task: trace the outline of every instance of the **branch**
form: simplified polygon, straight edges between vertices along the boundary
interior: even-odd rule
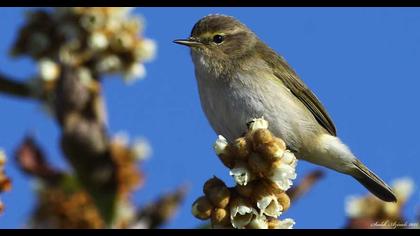
[[[62,130],[60,141],[62,150],[66,157],[72,165],[81,183],[93,198],[106,223],[109,224],[114,216],[115,206],[118,196],[118,168],[110,150],[110,140],[108,136],[103,114],[105,109],[100,93],[91,89],[82,82],[78,69],[70,66],[61,65],[62,69],[62,73],[54,90],[55,96],[54,107],[55,113]],[[91,83],[97,83],[96,80],[91,80]]]
[[[324,176],[324,172],[320,170],[314,170],[308,174],[301,180],[299,184],[289,189],[287,192],[292,202],[296,201],[299,198],[310,190],[314,184],[320,180]]]
[[[61,180],[64,175],[64,173],[53,166],[47,162],[44,152],[32,136],[27,135],[17,149],[15,153],[15,158],[19,168],[25,173],[31,176],[37,177],[50,184],[57,183]]]
[[[146,222],[146,228],[154,229],[158,228],[168,221],[171,218],[175,215],[177,209],[184,199],[186,194],[187,189],[186,186],[180,186],[175,191],[163,195],[156,201],[146,206],[145,208],[141,209],[138,215],[138,222]]]
[[[0,74],[0,93],[2,93],[13,96],[23,98],[32,98],[34,97],[29,86],[25,83],[23,82],[19,82],[6,76],[2,74]]]

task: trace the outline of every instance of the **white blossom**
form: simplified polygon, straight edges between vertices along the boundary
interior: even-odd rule
[[[140,220],[129,226],[129,229],[149,229],[150,227],[150,225],[149,220],[146,219],[144,218]]]
[[[250,125],[249,129],[252,130],[263,129],[267,129],[268,127],[268,121],[266,121],[262,116],[261,118],[257,118],[253,119],[251,123],[250,124]]]
[[[348,217],[349,216],[351,218],[356,218],[362,216],[364,211],[364,199],[356,196],[350,196],[346,198],[345,205],[345,211]]]
[[[254,215],[253,219],[251,221],[248,225],[247,227],[253,229],[268,229],[268,225],[266,217],[263,215]]]
[[[131,148],[132,151],[137,160],[143,160],[148,158],[151,154],[152,150],[150,145],[145,138],[138,138],[136,139],[135,139]]]
[[[111,17],[120,18],[124,18],[130,14],[135,8],[136,7],[117,7],[112,9],[114,10],[112,11],[111,12]]]
[[[115,223],[122,222],[130,222],[136,215],[135,209],[134,205],[127,201],[119,201],[116,208],[115,217]],[[113,228],[115,227],[114,225]]]
[[[231,222],[233,227],[236,228],[241,229],[248,225],[257,213],[255,209],[250,206],[247,202],[240,198],[237,198],[232,204],[231,202],[230,214]]]
[[[95,50],[100,50],[105,49],[108,45],[108,40],[106,36],[102,33],[98,32],[93,32],[95,33],[91,34],[88,41],[89,47]]]
[[[404,202],[410,197],[414,190],[414,183],[412,179],[407,177],[403,178],[401,178],[394,180],[392,184],[392,188],[394,191],[397,197],[398,201],[404,201]]]
[[[107,72],[117,70],[121,67],[121,61],[118,57],[114,55],[109,55],[111,56],[107,56],[100,60],[99,61],[95,66],[95,69],[99,72]]]
[[[113,142],[117,143],[123,146],[127,146],[129,142],[129,136],[126,132],[122,131],[118,132],[113,136],[112,141]]]
[[[280,222],[278,223],[276,228],[279,229],[292,229],[295,224],[295,221],[294,220],[290,218],[286,218],[286,219],[278,221]]]
[[[214,147],[214,149],[217,155],[219,155],[223,153],[225,149],[228,144],[227,140],[222,135],[218,135],[218,137],[213,147]]]
[[[241,163],[237,165],[232,169],[231,169],[229,173],[234,179],[237,184],[244,186],[250,181],[252,177],[252,173],[251,172],[244,164]]]
[[[137,47],[135,52],[136,58],[140,59],[143,61],[148,62],[146,61],[151,61],[154,59],[157,49],[157,45],[155,41],[150,39],[143,39],[140,43],[141,47]]]
[[[284,163],[281,163],[272,167],[274,168],[271,170],[271,174],[269,177],[270,180],[275,183],[278,187],[279,188],[284,191],[288,190],[292,185],[294,183],[290,180],[292,180],[296,179],[297,174],[296,176],[295,168],[291,166]]]
[[[40,76],[43,80],[50,81],[58,78],[60,71],[60,69],[58,65],[52,61],[48,59],[41,59],[38,64],[38,68]]]
[[[126,73],[124,78],[127,83],[131,83],[138,79],[141,79],[145,77],[146,75],[146,70],[143,64],[137,63],[133,63],[128,69],[127,73]]]
[[[281,157],[282,162],[291,166],[294,168],[296,168],[297,162],[297,160],[295,156],[290,150],[286,150],[283,154],[282,159]]]
[[[257,206],[260,210],[260,214],[264,214],[268,216],[274,217],[278,218],[277,217],[281,215],[283,208],[281,204],[278,201],[277,197],[274,195],[268,195],[263,197],[257,201]]]

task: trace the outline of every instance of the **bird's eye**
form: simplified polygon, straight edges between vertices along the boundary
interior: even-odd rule
[[[222,35],[214,35],[213,40],[214,43],[219,44],[223,42],[224,38]]]

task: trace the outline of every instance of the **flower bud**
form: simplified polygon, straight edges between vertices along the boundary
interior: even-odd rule
[[[234,156],[232,155],[230,155],[230,153],[226,151],[227,152],[221,153],[222,154],[218,155],[219,159],[227,168],[232,169],[234,167],[235,161]]]
[[[254,149],[258,150],[259,148],[259,147],[263,146],[268,143],[273,141],[273,137],[271,133],[268,129],[259,129],[255,130],[252,137],[253,139]]]
[[[268,162],[262,157],[258,154],[256,153],[252,153],[249,157],[247,163],[249,167],[253,172],[258,174],[258,175],[262,174],[267,173],[270,171],[270,163]]]
[[[222,208],[226,207],[229,203],[230,197],[230,193],[229,189],[225,188],[220,188],[222,189],[215,189],[209,193],[208,197],[211,202],[214,206]]]
[[[222,187],[226,187],[225,183],[220,179],[215,176],[212,176],[214,177],[206,181],[203,187],[203,193],[207,195],[211,190],[211,189],[216,187],[218,188]]]
[[[116,37],[112,39],[113,41],[113,46],[115,50],[119,50],[130,49],[134,44],[134,36],[128,32],[120,32]]]
[[[12,187],[11,180],[1,173],[0,174],[0,192],[9,191],[11,188]]]
[[[246,185],[236,185],[234,188],[238,194],[245,198],[250,198],[252,196],[254,189],[254,188],[256,184],[254,183],[256,181],[251,182]]]
[[[285,211],[289,209],[291,202],[290,198],[285,192],[281,192],[281,193],[276,194],[277,199],[279,203],[282,207],[283,208],[282,211]]]
[[[196,218],[204,220],[210,218],[213,207],[210,202],[206,197],[202,196],[201,196],[193,203],[192,208],[192,213]]]
[[[267,143],[262,146],[259,146],[258,150],[262,155],[262,156],[270,162],[273,162],[280,159],[283,155],[284,153],[284,149],[283,149],[274,141],[270,141],[272,142]]]
[[[281,149],[285,151],[287,147],[287,146],[283,139],[279,138],[274,136],[273,138],[276,143]]]
[[[252,150],[251,151],[251,146],[247,141],[245,138],[242,137],[235,140],[231,148],[232,154],[236,159],[242,159],[242,160],[246,159]]]
[[[230,218],[229,211],[223,208],[214,208],[211,214],[211,222],[213,226],[215,225],[222,226],[226,226],[230,224]]]
[[[4,151],[0,149],[0,166],[3,166],[6,162],[7,159]]]
[[[213,205],[220,208],[224,208],[229,204],[230,196],[230,192],[228,188],[226,186],[223,181],[222,181],[216,177],[213,177],[213,178],[207,181],[204,186],[203,191],[208,199],[212,204]]]

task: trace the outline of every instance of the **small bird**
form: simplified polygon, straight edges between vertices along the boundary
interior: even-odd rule
[[[391,202],[397,201],[394,193],[388,185],[364,165],[336,135],[336,128],[326,110],[319,100],[297,75],[284,59],[259,39],[257,35],[241,22],[230,16],[214,14],[200,19],[194,26],[188,39],[175,40],[174,43],[185,45],[191,48],[191,55],[194,66],[202,108],[209,122],[217,134],[222,135],[231,141],[241,136],[246,128],[246,124],[253,118],[263,117],[269,122],[272,133],[285,141],[288,148],[293,151],[298,159],[302,159],[337,171],[352,176],[376,196],[384,201]]]

